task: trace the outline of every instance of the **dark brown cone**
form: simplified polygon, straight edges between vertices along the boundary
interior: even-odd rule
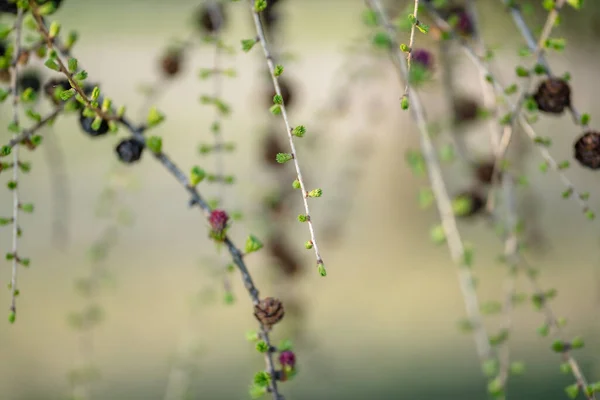
[[[276,159],[277,154],[285,152],[279,141],[278,136],[271,132],[265,138],[262,146],[263,156],[264,162],[268,165],[278,166]]]
[[[217,4],[208,4],[199,9],[198,14],[198,23],[203,31],[207,33],[215,33],[223,27],[225,20],[225,11],[224,6],[221,2]]]
[[[168,77],[172,77],[178,74],[180,70],[181,66],[181,54],[177,52],[170,52],[164,56],[161,61],[161,69],[164,75]]]
[[[575,142],[574,147],[575,158],[584,166],[593,170],[600,169],[600,132],[594,131],[589,131],[585,133]]]
[[[555,114],[559,114],[563,112],[565,108],[570,106],[570,97],[571,91],[569,85],[565,80],[558,78],[548,78],[541,83],[533,97],[539,110],[545,112]]]
[[[477,119],[478,115],[479,108],[479,104],[476,100],[469,98],[459,98],[455,99],[453,103],[454,121],[457,124],[469,122]]]
[[[284,275],[293,276],[299,272],[300,268],[300,263],[293,252],[285,243],[281,238],[281,236],[273,236],[267,244],[267,248],[271,256],[277,261],[279,269]]]
[[[254,315],[265,328],[269,329],[275,324],[279,322],[284,316],[284,309],[282,303],[278,299],[270,297],[261,300],[258,304],[254,306]]]
[[[267,6],[260,14],[261,20],[266,30],[269,35],[278,28],[278,24],[280,17],[277,6],[280,0],[271,0],[267,2]]]
[[[475,175],[478,181],[483,184],[491,184],[493,180],[494,169],[495,170],[493,160],[488,162],[483,162],[476,165],[475,170]],[[500,182],[502,175],[500,171],[496,171],[496,176],[497,182]]]

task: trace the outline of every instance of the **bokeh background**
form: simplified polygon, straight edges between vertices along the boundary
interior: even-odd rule
[[[275,328],[274,339],[292,338],[298,358],[299,376],[280,386],[288,399],[485,399],[486,391],[471,336],[458,331],[456,322],[465,315],[456,273],[446,248],[431,244],[428,231],[437,221],[435,210],[420,211],[417,193],[428,181],[412,175],[403,153],[418,146],[417,132],[407,113],[399,112],[398,101],[402,89],[386,57],[349,53],[348,48],[368,47],[368,32],[360,22],[364,4],[359,0],[282,1],[282,50],[289,54],[285,72],[295,87],[296,105],[291,111],[292,123],[307,125],[308,139],[298,140],[300,160],[310,187],[322,187],[325,197],[312,202],[315,225],[329,277],[318,277],[312,253],[303,249],[308,229],[292,219],[302,210],[294,195],[290,199],[290,214],[280,222],[301,258],[304,272],[282,287],[264,251],[247,258],[249,266],[262,295],[284,295],[293,289],[303,308],[302,324],[295,324],[293,311]],[[8,400],[65,399],[73,392],[67,375],[88,353],[101,374],[90,390],[95,399],[163,399],[173,380],[173,355],[185,353],[189,343],[197,343],[199,352],[188,358],[198,365],[190,380],[194,399],[245,399],[253,375],[264,363],[244,333],[256,327],[250,302],[237,273],[230,275],[235,304],[224,304],[221,276],[217,273],[227,262],[226,255],[217,255],[201,213],[188,207],[186,193],[147,153],[137,166],[119,167],[114,152],[118,137],[91,139],[80,131],[76,117],[70,115],[43,131],[47,141],[38,150],[21,152],[34,168],[20,183],[23,200],[36,202],[35,214],[23,216],[20,252],[33,260],[30,269],[21,269],[17,324],[0,321],[0,398]],[[199,2],[178,0],[68,0],[53,17],[62,22],[64,31],[75,29],[81,36],[74,53],[91,77],[117,105],[125,104],[133,120],[144,119],[147,95],[138,89],[159,79],[158,59],[172,40],[194,37],[192,15]],[[561,199],[563,188],[555,173],[540,174],[537,167],[542,160],[533,149],[522,164],[530,184],[518,192],[529,209],[531,236],[538,239],[526,253],[531,263],[540,269],[542,286],[559,290],[552,307],[569,321],[566,334],[584,336],[587,347],[574,353],[592,382],[600,378],[598,320],[600,294],[598,222],[588,222],[574,202]],[[263,238],[269,223],[261,201],[277,178],[261,159],[265,126],[282,122],[266,110],[270,90],[263,79],[264,61],[258,48],[248,54],[238,51],[222,61],[237,69],[238,77],[224,81],[223,97],[234,111],[223,123],[225,138],[238,144],[236,151],[226,156],[226,167],[238,180],[226,190],[226,207],[242,210],[245,219],[235,223],[230,233],[240,244],[250,232]],[[210,169],[215,159],[198,155],[197,144],[213,140],[209,130],[214,111],[198,102],[199,95],[212,93],[212,82],[198,80],[198,69],[212,67],[212,47],[201,43],[199,34],[185,60],[182,75],[162,87],[162,94],[152,101],[168,118],[154,133],[163,137],[165,150],[185,172],[194,164]],[[561,399],[572,378],[559,372],[560,357],[550,351],[551,340],[535,334],[544,317],[528,303],[515,309],[510,344],[512,358],[526,362],[526,373],[509,381],[510,399]],[[111,183],[133,223],[119,229],[104,265],[112,277],[98,299],[105,317],[93,331],[93,348],[82,346],[81,333],[69,326],[68,315],[84,306],[73,281],[90,274],[89,248],[113,222],[95,215],[100,194]],[[575,105],[595,118],[600,112],[598,104],[598,5],[588,1],[583,12],[565,11],[559,33],[568,39],[565,53],[549,55],[556,72],[571,72]],[[459,224],[465,239],[474,245],[481,300],[501,300],[505,266],[495,261],[503,248],[485,221],[475,219]],[[532,60],[520,60],[516,52],[523,42],[500,1],[479,1],[485,40],[493,49],[505,82],[513,82],[515,64],[529,65]],[[558,160],[572,159],[572,142],[579,133],[567,116],[541,118],[535,128],[553,140],[552,153]],[[228,6],[229,23],[223,39],[237,50],[241,39],[253,37],[247,4],[240,2]],[[438,74],[422,90],[430,119],[440,121],[448,116]],[[462,91],[480,95],[476,70],[455,50],[456,81]],[[589,190],[591,207],[599,207],[597,175],[574,164],[566,173],[584,191]],[[472,179],[466,166],[458,162],[443,165],[451,193],[467,188]],[[463,132],[473,151],[487,155],[488,133],[478,124]],[[0,196],[0,215],[10,215],[12,197],[6,189]],[[1,252],[10,251],[10,228],[0,229]],[[348,80],[350,69],[363,66],[372,73]],[[322,113],[336,108],[340,89],[349,111]],[[420,34],[417,42],[437,53],[436,43]],[[4,261],[0,277],[3,286],[10,280],[10,265]],[[544,12],[535,8],[531,26],[542,24]],[[217,193],[214,185],[202,183],[200,189],[210,197]],[[57,177],[56,156],[63,161],[66,175]],[[501,317],[486,317],[491,330],[499,326]],[[7,102],[0,113],[6,125],[11,115]],[[3,289],[0,300],[8,308],[11,293]],[[518,280],[519,292],[531,292],[526,280]],[[444,128],[435,143],[449,143]],[[29,67],[44,67],[35,59]],[[399,11],[409,3],[397,2]],[[38,107],[48,110],[46,99]]]

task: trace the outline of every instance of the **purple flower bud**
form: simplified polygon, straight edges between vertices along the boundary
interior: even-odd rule
[[[433,68],[434,60],[433,54],[429,50],[417,48],[412,50],[411,57],[412,61],[419,64],[425,68],[425,69],[430,70]]]
[[[457,18],[457,22],[455,28],[460,34],[467,36],[472,35],[474,30],[473,24],[471,19],[469,15],[463,7],[455,7],[450,10],[450,16],[454,16]]]
[[[229,218],[228,214],[225,211],[216,209],[212,211],[209,218],[209,222],[212,230],[212,236],[216,239],[223,239],[225,229],[226,229]]]
[[[291,351],[287,350],[282,352],[281,352],[279,356],[279,361],[282,366],[288,366],[293,368],[295,366],[296,360],[295,354]]]

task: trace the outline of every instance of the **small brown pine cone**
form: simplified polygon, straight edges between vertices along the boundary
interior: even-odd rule
[[[178,74],[180,70],[181,66],[181,54],[178,52],[169,52],[162,58],[161,63],[161,68],[164,75],[168,77],[172,77]]]
[[[591,169],[600,169],[600,132],[594,131],[588,131],[581,136],[574,144],[574,157],[584,166]]]
[[[477,119],[479,110],[480,109],[479,104],[476,100],[466,97],[462,97],[454,100],[453,104],[454,122],[457,124],[466,123]]]
[[[261,300],[258,304],[254,306],[254,315],[265,328],[269,329],[275,324],[279,322],[284,316],[284,309],[282,303],[278,299],[270,297]]]
[[[224,5],[221,3],[216,4],[212,3],[209,3],[200,8],[197,13],[197,22],[200,28],[206,33],[215,33],[222,28],[225,22],[225,12]]]
[[[268,165],[278,166],[276,159],[277,154],[285,152],[284,148],[281,145],[279,138],[280,137],[274,133],[276,132],[270,132],[263,140],[262,150],[264,162]]]
[[[495,168],[493,161],[482,162],[475,166],[475,176],[480,183],[485,184],[491,184],[493,180],[493,176]],[[500,183],[502,175],[500,171],[496,171],[496,179]]]
[[[278,268],[285,276],[295,276],[300,270],[300,263],[297,258],[295,253],[285,243],[280,235],[274,235],[269,241],[266,246],[271,256],[276,260]]]
[[[558,78],[548,78],[541,83],[533,97],[539,110],[545,112],[555,114],[559,114],[563,112],[565,108],[570,106],[570,97],[571,91],[569,85],[565,80]]]

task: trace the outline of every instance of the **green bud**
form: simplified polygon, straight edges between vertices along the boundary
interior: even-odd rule
[[[310,240],[306,242],[304,246],[305,246],[305,248],[309,250],[313,248],[313,244],[311,240]]]
[[[325,268],[322,262],[320,263],[318,263],[317,268],[318,266],[318,271],[320,275],[320,276],[324,277],[327,276],[327,273]]]
[[[274,74],[277,78],[278,77],[283,74],[284,68],[283,66],[278,64],[278,65],[275,66],[274,70]]]
[[[306,128],[303,126],[301,125],[294,128],[293,127],[292,134],[298,137],[302,137],[304,136],[306,132]]]
[[[570,385],[565,388],[565,391],[567,395],[570,399],[575,399],[577,398],[579,394],[580,388],[578,383],[573,383],[575,384]]]
[[[152,136],[147,139],[146,144],[149,150],[156,154],[160,154],[162,150],[162,138],[157,136]]]
[[[307,193],[307,196],[310,197],[321,197],[322,195],[322,189],[318,188],[318,189],[311,190],[311,191]]]
[[[289,153],[278,153],[276,156],[276,161],[279,163],[285,163],[293,159],[293,155]]]
[[[263,340],[259,340],[256,344],[256,350],[261,353],[265,353],[268,352],[269,348],[269,347],[265,341]]]
[[[301,185],[298,179],[294,180],[292,185],[294,189],[300,189],[301,187]]]
[[[299,214],[297,218],[299,222],[305,222],[309,221],[309,216],[304,214]]]
[[[152,127],[156,126],[162,122],[163,122],[165,118],[164,115],[159,112],[156,107],[152,107],[149,111],[149,113],[147,117],[147,121],[148,127]]]
[[[24,212],[28,213],[32,213],[34,210],[34,205],[30,203],[25,203],[27,204],[22,204],[20,205],[20,209]]]
[[[69,72],[74,73],[78,68],[78,60],[75,58],[71,57],[68,61],[68,68]]]
[[[403,96],[401,100],[401,109],[403,110],[407,110],[409,107],[409,101],[407,96]]]
[[[573,349],[579,349],[584,347],[584,342],[583,338],[578,336],[579,337],[576,337],[572,340],[571,345]]]
[[[93,121],[91,126],[94,131],[97,131],[100,127],[102,123],[103,119],[100,116],[96,116]]]
[[[204,180],[206,176],[206,172],[198,166],[194,166],[191,170],[190,175],[190,182],[192,186],[196,186],[197,185]]]
[[[60,71],[60,66],[52,59],[48,59],[44,64],[46,67],[52,70],[56,71]]]
[[[254,3],[254,11],[257,12],[257,13],[265,10],[267,6],[267,0],[255,0]]]
[[[59,34],[61,26],[57,21],[53,21],[50,26],[49,30],[49,34],[50,38],[54,38],[55,37]]]
[[[246,241],[245,248],[245,253],[249,254],[250,253],[255,252],[259,250],[264,246],[262,242],[257,238],[253,235],[249,235],[249,236]]]
[[[73,97],[76,93],[76,89],[72,88],[61,92],[60,95],[61,100],[66,101]]]
[[[259,335],[258,332],[254,331],[249,331],[247,332],[246,333],[246,339],[249,341],[255,341],[259,339]]]
[[[254,46],[257,42],[257,41],[256,37],[255,39],[247,39],[241,40],[242,48],[243,51],[245,52],[249,52]]]
[[[567,348],[566,344],[562,341],[561,340],[557,340],[553,342],[552,346],[551,346],[553,351],[560,353],[560,352],[564,352]]]

